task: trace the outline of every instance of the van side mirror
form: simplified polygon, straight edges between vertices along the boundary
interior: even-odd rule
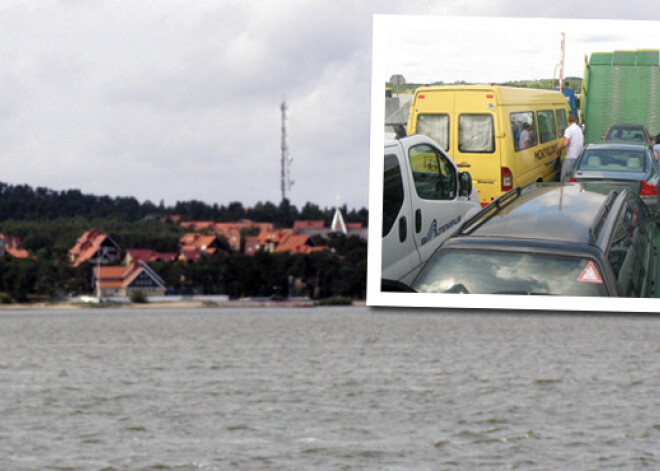
[[[459,196],[469,197],[472,192],[472,180],[471,175],[467,172],[461,172],[459,175]]]

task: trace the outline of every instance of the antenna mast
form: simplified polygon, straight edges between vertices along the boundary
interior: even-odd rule
[[[280,107],[282,115],[282,135],[281,148],[282,152],[281,163],[281,185],[282,201],[286,199],[286,192],[291,189],[294,182],[290,176],[290,165],[293,159],[289,156],[287,143],[286,140],[286,114],[287,106],[284,99]]]

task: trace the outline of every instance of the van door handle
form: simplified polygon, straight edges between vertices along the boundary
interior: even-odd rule
[[[405,216],[402,216],[399,220],[399,236],[400,242],[404,242],[406,240],[407,236],[407,220]]]
[[[421,209],[417,209],[415,213],[415,229],[416,233],[420,233],[422,226],[422,218]]]
[[[471,164],[465,163],[459,163],[458,162],[457,167],[462,168],[470,168],[471,166]]]

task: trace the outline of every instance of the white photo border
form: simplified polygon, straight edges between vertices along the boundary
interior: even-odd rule
[[[479,17],[416,16],[411,15],[373,15],[370,150],[369,212],[368,267],[367,286],[367,306],[373,306],[525,310],[651,313],[660,312],[660,299],[643,299],[596,297],[529,296],[501,295],[414,293],[381,292],[381,261],[382,241],[380,229],[382,225],[383,192],[384,98],[384,84],[387,79],[386,60],[388,52],[385,48],[387,34],[393,31],[427,32],[439,29],[465,32],[490,30],[495,34],[499,31],[515,28],[530,32],[544,30],[557,32],[557,45],[562,31],[592,32],[595,36],[599,31],[616,31],[634,38],[639,36],[640,31],[660,31],[660,22],[654,21],[618,20],[585,20]],[[660,33],[657,42],[651,45],[641,42],[637,49],[660,49]],[[608,52],[608,49],[598,49],[591,52]],[[557,60],[561,56],[558,45]],[[407,71],[396,71],[405,75]]]

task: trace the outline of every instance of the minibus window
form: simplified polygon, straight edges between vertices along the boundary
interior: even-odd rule
[[[560,110],[556,110],[556,114],[558,131],[558,137],[562,137],[567,126],[566,110],[561,109]]]
[[[445,114],[420,114],[417,116],[416,133],[425,135],[433,139],[443,150],[447,151],[449,148],[449,115]]]
[[[536,122],[534,119],[534,113],[530,111],[528,112],[516,112],[510,114],[510,118],[513,141],[515,152],[533,146],[537,144],[537,137]]]
[[[540,138],[541,144],[557,138],[554,117],[552,110],[546,110],[542,111],[537,111]]]
[[[491,114],[464,114],[459,116],[459,120],[458,151],[464,153],[492,153],[495,149],[494,133],[493,118]]]

